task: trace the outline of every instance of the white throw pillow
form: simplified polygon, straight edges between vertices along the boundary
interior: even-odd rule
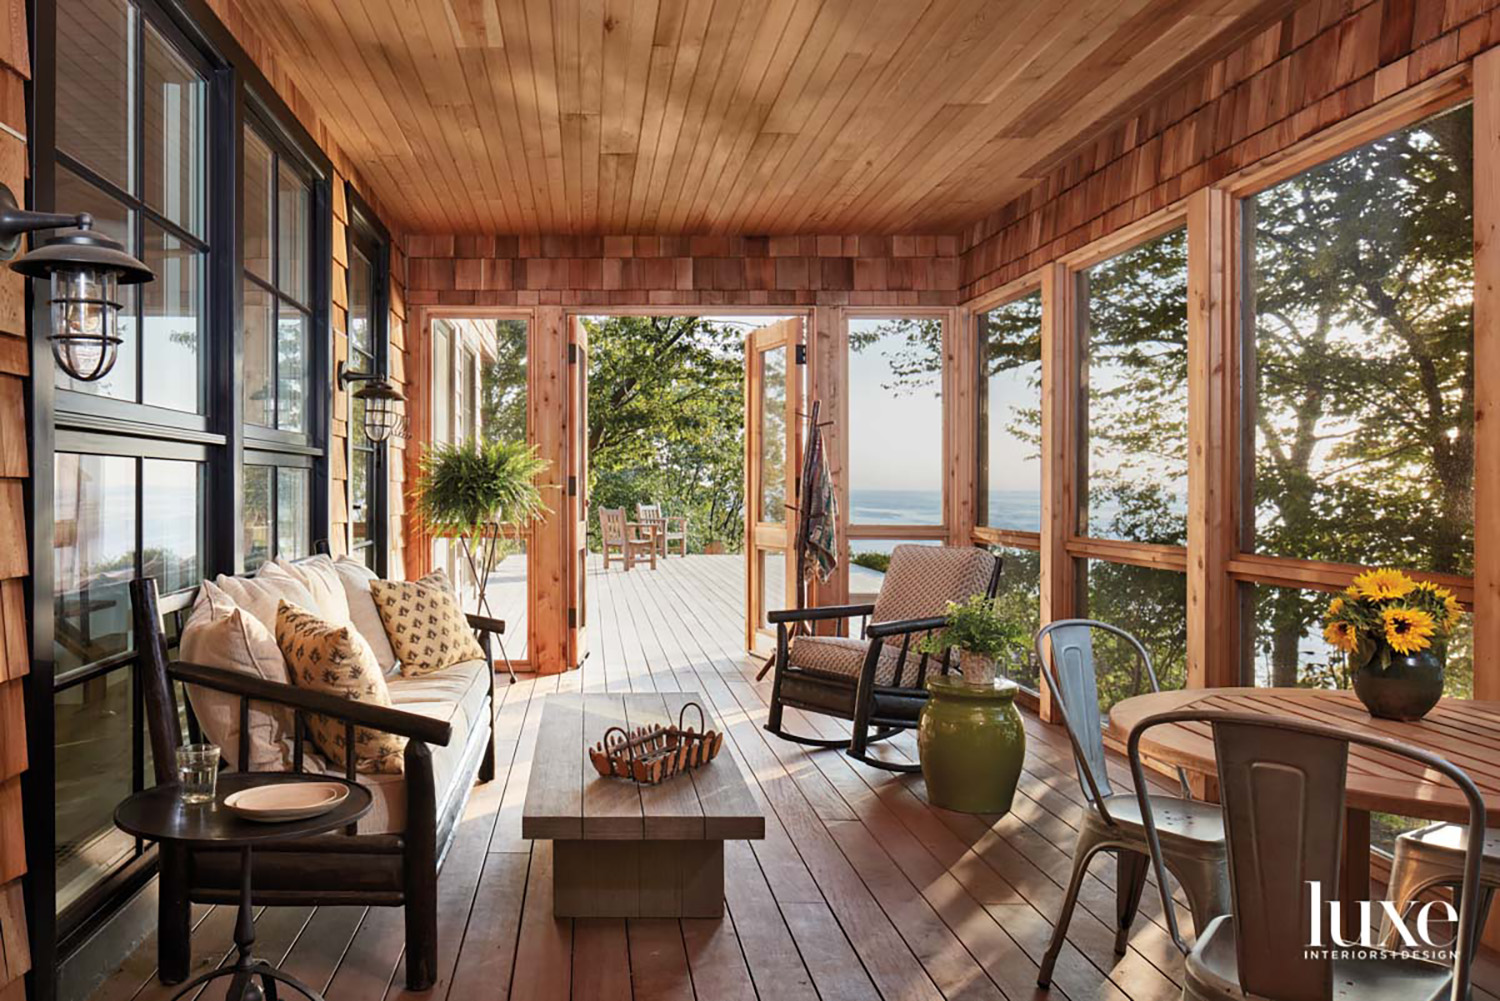
[[[332,564],[342,584],[348,605],[348,621],[370,646],[383,673],[388,674],[396,667],[397,659],[370,590],[370,582],[379,579],[377,574],[362,562],[341,556]]]
[[[317,610],[316,602],[305,585],[274,564],[264,564],[255,577],[247,578],[219,574],[214,582],[236,606],[247,612],[274,633],[277,608],[281,600],[310,611]]]
[[[333,625],[341,626],[351,624],[350,609],[342,581],[334,566],[332,558],[326,555],[316,555],[295,564],[279,557],[272,563],[266,565],[278,568],[304,585],[313,598],[314,606],[307,609]]]
[[[291,684],[287,669],[273,632],[260,621],[237,606],[228,594],[213,583],[205,581],[180,639],[180,658],[186,662],[238,672],[272,682]],[[250,707],[250,768],[257,771],[284,771],[290,767],[293,726],[290,709],[252,700]],[[239,696],[193,685],[187,686],[189,701],[207,739],[219,746],[232,769],[239,769]]]

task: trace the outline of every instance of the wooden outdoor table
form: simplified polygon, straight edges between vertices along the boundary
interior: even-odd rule
[[[1162,692],[1129,698],[1115,705],[1109,713],[1111,734],[1123,744],[1136,724],[1150,715],[1180,710],[1258,713],[1325,724],[1349,731],[1390,738],[1439,755],[1468,773],[1487,802],[1487,825],[1500,825],[1500,703],[1444,698],[1422,721],[1400,722],[1372,718],[1352,692],[1308,689],[1223,688]],[[1369,866],[1350,863],[1369,854],[1371,812],[1467,823],[1468,805],[1461,792],[1443,777],[1426,772],[1418,763],[1361,746],[1351,746],[1346,785],[1345,861],[1340,899],[1369,900]],[[1209,724],[1167,724],[1148,730],[1141,743],[1142,756],[1212,778],[1217,771]]]
[[[724,840],[764,838],[765,820],[735,761],[728,740],[713,762],[654,786],[638,785],[628,779],[600,777],[587,757],[587,748],[599,742],[611,725],[629,728],[656,723],[675,724],[682,706],[693,701],[705,708],[708,728],[722,730],[699,694],[670,692],[633,694],[560,694],[545,698],[522,817],[522,837],[554,841],[554,914],[558,917],[718,917],[723,915]],[[697,713],[689,709],[687,725],[697,724]]]

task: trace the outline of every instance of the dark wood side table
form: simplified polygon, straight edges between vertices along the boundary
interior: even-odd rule
[[[356,822],[371,809],[372,797],[368,789],[338,777],[265,773],[226,773],[219,775],[215,802],[198,805],[183,804],[177,784],[158,786],[133,795],[116,807],[114,823],[126,832],[155,842],[175,842],[194,847],[239,848],[241,857],[241,884],[238,916],[234,937],[238,955],[231,963],[191,979],[173,996],[182,998],[205,983],[223,977],[232,977],[225,1001],[277,1001],[276,982],[282,982],[314,1001],[324,1001],[316,991],[251,953],[255,932],[252,909],[252,848],[257,845],[326,833]],[[243,789],[264,785],[313,781],[342,783],[350,788],[350,795],[334,809],[316,817],[280,823],[264,823],[245,820],[223,805],[226,796]]]

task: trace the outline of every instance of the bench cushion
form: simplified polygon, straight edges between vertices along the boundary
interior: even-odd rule
[[[485,702],[490,690],[492,671],[482,660],[465,662],[419,677],[389,679],[391,703],[396,708],[448,722],[452,728],[452,739],[446,747],[431,747],[436,797],[439,807],[455,792],[454,783],[466,772],[464,756],[476,727],[485,725]],[[358,823],[358,834],[389,834],[404,831],[406,822],[405,776],[401,774],[357,774],[356,781],[370,789],[373,796],[372,810]],[[305,766],[309,772],[342,774],[342,768],[333,766],[319,754],[308,754]]]

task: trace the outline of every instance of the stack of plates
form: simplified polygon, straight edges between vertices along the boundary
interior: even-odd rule
[[[335,808],[349,796],[349,790],[344,784],[333,782],[293,782],[269,784],[241,790],[226,797],[225,805],[244,819],[260,822],[274,823],[311,818],[325,813]]]

